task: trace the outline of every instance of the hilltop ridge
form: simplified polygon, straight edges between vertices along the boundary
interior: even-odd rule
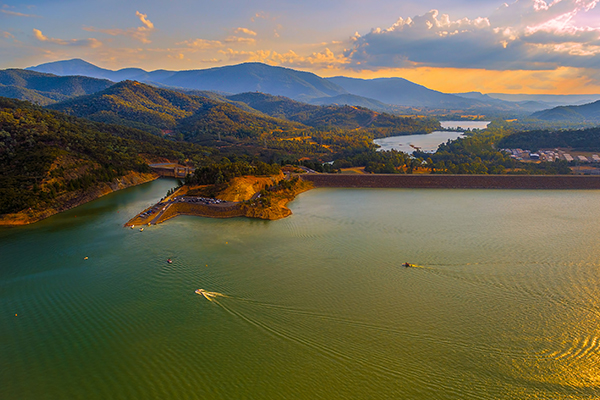
[[[204,69],[181,71],[158,70],[149,72],[139,68],[126,68],[115,71],[99,67],[79,59],[47,63],[28,68],[28,70],[51,73],[59,75],[83,75],[115,81],[134,80],[172,88],[215,91],[224,94],[234,94],[256,91],[310,103],[364,106],[382,111],[397,111],[423,114],[423,108],[451,111],[464,110],[497,114],[509,112],[522,114],[540,109],[545,106],[532,103],[526,107],[515,102],[488,98],[473,98],[439,92],[401,78],[387,78],[365,79],[342,77],[323,78],[309,72],[255,62]]]

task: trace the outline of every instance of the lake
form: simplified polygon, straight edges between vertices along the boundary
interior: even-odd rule
[[[162,180],[127,189],[27,227],[0,229],[0,399],[14,399],[434,399],[588,399],[598,397],[600,381],[600,224],[599,191],[317,189],[301,194],[291,205],[293,216],[277,221],[180,217],[141,232],[121,227],[129,218],[164,195],[174,182]],[[200,288],[225,295],[209,301],[193,292]],[[414,269],[400,266],[405,261],[418,265]]]
[[[374,140],[373,142],[380,146],[379,151],[384,151],[395,150],[404,152],[410,154],[418,148],[426,152],[435,152],[440,144],[445,143],[449,140],[453,140],[464,136],[464,132],[450,131],[435,131],[429,134],[408,135],[388,137]],[[442,127],[446,129],[485,129],[491,121],[440,121]]]

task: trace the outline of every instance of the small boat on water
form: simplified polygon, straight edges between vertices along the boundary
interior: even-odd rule
[[[172,264],[172,260],[169,258],[168,260],[167,258],[167,263]]]
[[[416,266],[413,264],[411,264],[407,262],[406,262],[402,264],[402,266],[407,268]]]
[[[135,225],[131,225],[131,229],[134,229]]]
[[[140,232],[143,232],[144,228],[142,228],[144,227],[140,228]]]

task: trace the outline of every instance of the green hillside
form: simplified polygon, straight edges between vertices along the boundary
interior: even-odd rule
[[[164,87],[167,89],[178,91],[191,96],[197,96],[206,98],[217,101],[231,104],[245,111],[256,114],[263,115],[263,113],[251,107],[247,104],[243,102],[233,100],[228,98],[226,94],[222,94],[217,92],[205,90],[197,90],[176,88]]]
[[[118,124],[136,128],[161,136],[217,148],[221,154],[257,157],[263,161],[280,160],[293,160],[306,157],[330,161],[339,153],[347,154],[356,150],[374,148],[372,140],[377,137],[431,132],[439,127],[439,123],[434,119],[414,117],[410,118],[372,111],[364,108],[348,106],[315,106],[294,101],[284,97],[271,96],[258,93],[248,93],[228,97],[226,102],[208,98],[151,86],[132,81],[123,81],[103,91],[49,106],[50,108],[95,121]],[[237,107],[237,102],[254,111],[249,112]]]
[[[105,89],[114,84],[111,81],[81,76],[60,76],[19,69],[8,69],[6,70],[0,70],[0,96],[30,101],[42,105],[47,105],[73,97],[85,95],[97,92]]]
[[[15,212],[31,207],[41,207],[60,201],[61,195],[89,188],[99,182],[109,182],[130,172],[149,172],[146,159],[158,158],[176,160],[191,158],[201,158],[211,154],[211,150],[187,143],[177,143],[137,130],[120,126],[113,126],[82,120],[42,109],[27,102],[0,98],[0,171],[0,214]]]
[[[229,99],[247,104],[251,107],[273,117],[281,118],[302,123],[311,127],[327,129],[335,128],[342,129],[363,129],[371,132],[377,137],[419,133],[428,133],[440,128],[439,121],[428,118],[404,117],[386,113],[379,113],[363,107],[345,105],[341,106],[333,105],[319,106],[298,102],[282,96],[276,96],[255,92],[249,92],[226,97]]]
[[[123,81],[103,91],[91,95],[62,102],[48,107],[69,114],[101,122],[122,124],[158,133],[162,130],[191,142],[205,142],[230,136],[240,138],[256,135],[260,132],[273,130],[290,131],[307,128],[299,124],[245,111],[233,105],[204,97],[189,95],[176,91],[158,88],[132,81]]]
[[[210,104],[179,123],[177,130],[183,134],[186,140],[196,142],[214,139],[216,137],[234,137],[239,139],[259,137],[263,132],[277,136],[285,136],[292,135],[296,132],[305,130],[308,128],[301,124],[267,116],[258,115],[244,111],[233,105],[224,103]]]

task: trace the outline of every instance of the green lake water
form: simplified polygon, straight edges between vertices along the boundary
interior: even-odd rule
[[[160,180],[111,195],[30,226],[0,230],[0,399],[568,399],[596,399],[600,394],[600,191],[416,190],[318,189],[301,194],[291,205],[293,216],[280,221],[180,217],[142,232],[121,227],[126,220],[164,195],[173,181]],[[225,295],[211,301],[193,292],[200,288]],[[415,268],[402,268],[405,261],[419,265]]]

